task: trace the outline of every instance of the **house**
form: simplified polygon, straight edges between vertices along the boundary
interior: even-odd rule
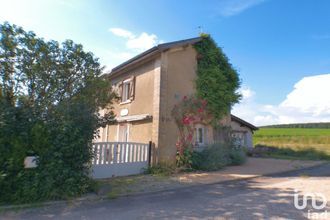
[[[234,115],[231,115],[231,135],[234,140],[236,146],[244,146],[248,148],[252,148],[253,146],[253,139],[252,139],[254,130],[255,131],[259,129],[253,125]]]
[[[113,69],[108,76],[120,97],[119,103],[115,104],[113,110],[116,115],[116,123],[100,129],[100,138],[95,141],[104,142],[130,142],[147,143],[151,140],[155,147],[155,153],[157,161],[175,161],[176,151],[176,142],[178,139],[178,129],[171,115],[172,108],[185,97],[195,93],[194,82],[196,78],[197,62],[197,53],[193,46],[197,42],[201,41],[201,37],[190,39],[161,44],[150,49],[121,64]],[[197,123],[195,135],[196,145],[201,146],[217,141],[222,138],[212,127]],[[246,142],[252,140],[250,133],[254,128],[246,125],[249,123],[242,124],[243,120],[239,121],[231,122],[233,118],[228,115],[221,121],[223,125],[230,126],[233,122],[238,132],[246,133]],[[245,126],[247,130],[242,130]]]

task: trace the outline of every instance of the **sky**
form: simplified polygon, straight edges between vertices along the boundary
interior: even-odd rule
[[[69,39],[82,44],[86,50],[93,52],[99,58],[101,63],[109,70],[122,62],[155,45],[161,43],[179,40],[198,36],[200,31],[209,33],[223,50],[239,73],[242,84],[240,90],[243,96],[241,102],[233,107],[232,113],[256,125],[261,125],[306,122],[321,122],[330,121],[330,1],[326,0],[212,0],[205,1],[191,0],[145,0],[133,1],[123,0],[119,1],[111,0],[28,0],[0,0],[0,22],[8,21],[13,24],[21,26],[26,30],[34,31],[38,36],[50,40],[62,41]]]

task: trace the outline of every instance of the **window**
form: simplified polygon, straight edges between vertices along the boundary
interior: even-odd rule
[[[134,99],[135,87],[135,78],[134,76],[130,77],[130,78],[123,81],[119,84],[119,94],[121,98],[121,103],[127,103],[133,100]]]
[[[117,137],[117,141],[120,142],[128,142],[129,138],[129,124],[127,123],[120,123],[119,125],[118,123]]]
[[[130,96],[130,82],[124,82],[123,85],[122,100],[122,102],[125,102],[129,100]]]
[[[199,144],[203,144],[204,142],[204,134],[203,136],[204,131],[203,130],[205,129],[201,128],[197,128],[197,143]]]
[[[196,125],[195,131],[196,145],[200,145],[199,146],[207,144],[207,134],[206,136],[207,128],[203,125]]]

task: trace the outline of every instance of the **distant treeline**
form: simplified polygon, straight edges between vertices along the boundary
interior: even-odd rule
[[[286,124],[272,125],[264,126],[260,126],[260,128],[323,128],[330,129],[330,122],[322,122],[318,123],[304,123]]]

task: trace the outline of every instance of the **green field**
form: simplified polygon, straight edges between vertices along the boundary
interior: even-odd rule
[[[308,128],[261,128],[255,132],[254,137],[254,144],[259,145],[270,146],[282,148],[287,148],[295,150],[314,149],[318,151],[323,152],[330,156],[330,129]]]

